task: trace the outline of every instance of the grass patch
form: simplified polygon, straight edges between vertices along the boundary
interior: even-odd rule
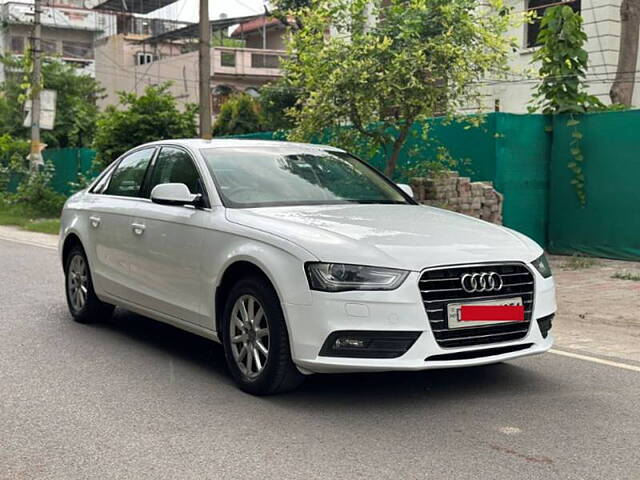
[[[22,227],[26,230],[43,233],[52,234],[58,234],[60,229],[60,219],[40,219],[38,220],[34,220],[27,223]]]
[[[562,269],[567,270],[577,270],[590,268],[595,266],[599,264],[597,259],[576,254],[571,257],[564,263],[561,266]]]
[[[7,225],[20,227],[26,230],[36,232],[52,234],[58,234],[60,227],[60,223],[59,219],[34,219],[14,211],[8,210],[10,211],[0,212],[0,225]]]
[[[10,213],[0,213],[0,225],[9,225],[23,227],[27,222],[28,224],[29,219],[21,216]]]
[[[610,278],[623,280],[640,282],[640,273],[626,272],[617,272],[612,275]]]

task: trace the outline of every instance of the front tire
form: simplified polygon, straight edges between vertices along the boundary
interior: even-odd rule
[[[69,310],[74,320],[80,323],[91,323],[104,320],[108,318],[112,315],[114,309],[113,305],[102,302],[94,292],[88,261],[84,250],[79,246],[74,246],[69,253],[66,259],[65,266],[65,286],[67,302]]]
[[[232,288],[226,301],[221,328],[223,343],[227,365],[233,378],[243,391],[256,395],[268,395],[296,389],[305,379],[292,362],[287,329],[281,307],[275,291],[267,281],[259,277],[248,277],[237,282]]]

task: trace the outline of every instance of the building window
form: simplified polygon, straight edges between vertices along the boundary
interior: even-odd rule
[[[10,39],[10,44],[11,52],[16,54],[20,54],[24,53],[25,47],[25,38],[20,36],[11,36]]]
[[[581,0],[565,0],[564,2],[561,0],[525,0],[527,3],[527,10],[536,12],[537,18],[531,23],[526,25],[526,44],[527,48],[532,48],[539,45],[537,39],[540,29],[540,22],[547,8],[563,4],[572,8],[575,12],[580,13],[581,11]]]
[[[48,40],[42,39],[41,42],[41,49],[44,54],[50,56],[54,56],[58,54],[57,42],[54,40]]]
[[[228,52],[222,51],[221,54],[221,66],[226,67],[235,67],[236,65],[236,56],[235,52]]]
[[[93,58],[92,44],[88,43],[68,41],[62,41],[62,56],[67,58],[88,59]]]
[[[253,53],[251,56],[251,68],[267,68],[276,69],[280,67],[281,58],[279,55],[269,54],[265,54]]]
[[[139,65],[144,65],[150,63],[154,61],[154,57],[152,53],[144,52],[138,52],[136,55],[136,64]]]

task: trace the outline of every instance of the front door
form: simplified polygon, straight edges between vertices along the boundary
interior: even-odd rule
[[[204,217],[209,211],[188,206],[169,206],[148,202],[136,209],[132,226],[137,253],[135,260],[131,265],[131,276],[136,285],[136,302],[150,309],[208,328],[213,328],[211,319],[204,315],[203,288],[201,262],[202,245],[204,238]],[[180,147],[163,146],[155,159],[145,190],[145,196],[149,196],[154,186],[163,183],[184,183],[193,194],[205,194],[200,175],[189,153]]]

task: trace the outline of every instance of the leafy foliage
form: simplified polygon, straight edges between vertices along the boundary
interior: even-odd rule
[[[98,117],[96,134],[93,147],[97,152],[96,162],[105,166],[133,147],[151,141],[174,138],[186,138],[196,136],[196,129],[195,116],[197,109],[195,105],[188,104],[183,112],[179,110],[175,99],[168,91],[169,83],[158,86],[148,86],[143,95],[137,95],[133,93],[120,92],[119,106],[110,106]]]
[[[533,54],[532,62],[540,62],[539,74],[542,80],[537,87],[529,109],[531,113],[541,110],[544,114],[576,113],[583,113],[589,110],[606,108],[598,98],[588,94],[585,81],[588,64],[588,52],[583,48],[588,37],[582,28],[583,20],[579,13],[574,12],[569,6],[556,6],[547,9],[541,21],[538,40],[541,44],[540,48]]]
[[[489,7],[482,6],[475,0],[312,0],[310,6],[301,10],[303,28],[293,32],[290,48],[291,59],[285,63],[286,78],[299,93],[300,108],[289,112],[297,127],[290,133],[290,139],[308,141],[321,135],[323,141],[349,148],[362,155],[370,155],[376,151],[383,151],[386,159],[386,174],[393,175],[401,151],[410,135],[412,125],[434,115],[453,115],[462,108],[480,104],[481,82],[489,71],[495,76],[506,71],[508,54],[517,44],[504,33],[517,21],[515,15],[505,8],[501,0],[489,0]]]
[[[285,130],[293,128],[294,124],[288,112],[296,108],[298,101],[298,91],[285,79],[280,80],[266,85],[261,88],[259,100],[264,125],[267,130]]]
[[[531,113],[540,110],[545,114],[570,114],[567,126],[572,129],[570,147],[572,158],[567,167],[575,174],[571,182],[574,186],[578,200],[582,206],[586,203],[585,176],[583,169],[584,156],[581,147],[583,136],[579,129],[580,122],[576,115],[591,111],[603,110],[607,108],[598,98],[588,93],[585,81],[588,64],[588,54],[584,47],[588,35],[582,30],[583,18],[569,6],[556,6],[547,9],[542,19],[538,40],[542,45],[534,54],[532,62],[540,62],[539,74],[542,79],[536,89],[529,107]]]
[[[54,130],[42,130],[41,135],[42,140],[50,148],[57,148],[89,146],[93,140],[98,109],[96,105],[96,100],[103,90],[95,80],[88,75],[81,74],[73,67],[55,59],[45,59],[42,66],[43,88],[57,91],[56,119]],[[9,134],[15,137],[28,137],[28,128],[23,127],[24,111],[24,103],[29,85],[20,73],[30,70],[29,58],[28,54],[24,58],[6,57],[2,59],[7,75],[5,82],[0,86],[0,134]]]
[[[4,160],[0,164],[0,183],[4,190],[10,178],[15,175],[20,181],[15,194],[5,193],[2,197],[2,201],[14,215],[33,217],[54,217],[59,215],[65,200],[64,196],[57,193],[52,189],[51,184],[55,169],[52,163],[46,162],[43,168],[31,172],[26,157],[29,150],[29,143],[21,140],[13,140],[7,135],[3,135],[0,139],[0,154]]]
[[[25,172],[23,180],[18,187],[16,192],[11,199],[11,203],[17,206],[20,210],[33,217],[54,217],[59,216],[66,199],[63,195],[57,193],[51,187],[51,182],[55,169],[51,163],[46,162],[42,169],[32,172]]]
[[[258,102],[246,93],[238,93],[229,97],[222,107],[213,127],[213,136],[219,136],[234,135],[257,132],[262,130],[263,123]]]
[[[6,133],[0,136],[0,192],[6,191],[11,176],[13,172],[20,172],[27,168],[27,155],[29,154],[30,146],[26,140],[16,139]]]
[[[273,7],[273,11],[268,13],[279,20],[285,25],[292,28],[302,28],[302,20],[299,14],[305,9],[310,8],[313,4],[313,0],[273,0],[269,2]]]

